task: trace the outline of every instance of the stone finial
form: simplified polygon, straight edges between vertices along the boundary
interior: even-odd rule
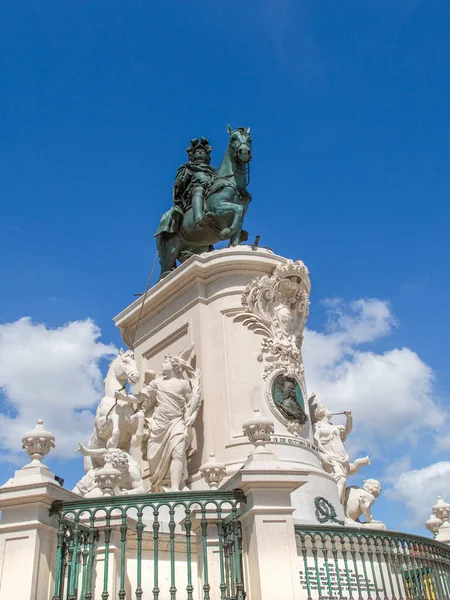
[[[42,460],[45,455],[48,454],[51,449],[55,447],[55,436],[50,432],[44,429],[44,423],[42,419],[38,419],[37,423],[33,430],[27,432],[22,439],[22,447],[27,453],[32,460],[30,464],[26,467],[37,466],[42,466]]]
[[[119,469],[115,468],[111,462],[106,462],[103,467],[97,470],[95,474],[95,480],[98,486],[102,492],[103,496],[114,496],[114,491],[120,483],[121,479],[121,473]]]
[[[444,501],[442,497],[438,495],[437,502],[433,507],[433,513],[436,517],[442,521],[448,520],[450,516],[450,504]]]
[[[226,474],[226,469],[224,464],[216,460],[214,453],[211,453],[209,461],[200,467],[200,473],[203,479],[204,479],[211,489],[218,489],[219,486]]]
[[[437,536],[436,535],[439,529],[443,522],[435,514],[431,514],[429,518],[425,523],[426,528],[431,532],[433,536]]]
[[[271,434],[274,433],[274,424],[271,419],[262,415],[261,414],[258,408],[254,408],[254,414],[252,418],[243,423],[243,431],[250,441],[255,446],[255,450],[261,447],[264,448],[267,442],[269,442],[271,438]]]

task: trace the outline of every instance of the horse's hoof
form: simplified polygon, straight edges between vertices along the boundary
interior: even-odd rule
[[[227,229],[223,229],[219,234],[219,239],[221,240],[225,240],[230,238],[231,234],[231,229],[229,228],[225,228]]]

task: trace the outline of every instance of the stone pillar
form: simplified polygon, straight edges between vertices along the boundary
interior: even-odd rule
[[[247,503],[243,505],[241,519],[243,538],[244,580],[247,597],[262,600],[302,600],[299,572],[299,562],[296,543],[293,514],[295,509],[292,505],[291,494],[307,482],[309,472],[295,469],[287,469],[272,451],[265,448],[265,443],[270,441],[270,435],[273,430],[273,423],[255,411],[255,416],[244,424],[244,431],[255,447],[244,465],[227,483],[224,489],[241,489],[246,493]]]
[[[437,502],[433,507],[433,513],[426,523],[426,527],[431,531],[437,541],[450,544],[450,525],[449,521],[450,515],[450,503],[448,503],[440,496],[438,496]]]
[[[47,453],[53,445],[54,437],[43,429],[41,421],[33,431],[26,433],[23,441],[25,449],[32,459],[31,463],[16,471],[13,478],[0,488],[0,508],[2,515],[0,526],[0,600],[46,600],[52,597],[55,571],[58,521],[57,516],[49,516],[50,507],[55,500],[72,500],[79,497],[66,490],[56,481],[55,476],[41,461],[42,456]]]

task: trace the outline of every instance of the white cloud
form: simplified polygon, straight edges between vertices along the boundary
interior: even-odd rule
[[[438,437],[437,442],[437,449],[442,450],[446,451],[450,450],[450,434],[446,433]]]
[[[337,338],[346,343],[361,343],[373,341],[390,333],[396,322],[389,305],[386,301],[371,298],[361,299],[346,303],[340,299],[334,298],[329,298],[324,301],[324,304],[327,308],[327,331],[335,333]]]
[[[438,495],[441,495],[448,501],[445,494],[449,494],[450,484],[450,462],[438,462],[422,469],[410,470],[399,475],[392,488],[385,491],[387,498],[403,503],[406,508],[405,512],[408,516],[405,523],[409,526],[418,528],[423,527],[425,522],[431,514],[433,506],[436,502]]]
[[[37,418],[44,418],[45,426],[56,435],[56,447],[52,454],[72,458],[78,440],[86,439],[93,427],[93,416],[91,410],[103,395],[102,375],[99,364],[101,359],[108,357],[115,352],[114,346],[99,342],[100,329],[90,320],[71,322],[59,328],[51,329],[42,324],[32,322],[30,318],[26,317],[14,322],[0,325],[0,389],[3,395],[5,406],[0,417],[0,448],[13,453],[21,448],[21,436],[35,425]]]
[[[441,436],[441,448],[446,445],[444,425],[447,418],[445,411],[434,399],[432,369],[422,361],[416,353],[407,348],[395,348],[379,353],[369,350],[367,346],[388,335],[397,324],[388,303],[377,299],[362,299],[349,303],[334,299],[326,301],[327,322],[323,332],[306,330],[303,350],[308,388],[313,391],[336,412],[351,408],[354,414],[354,430],[347,443],[352,457],[361,450],[368,450],[375,461],[382,454],[396,459],[396,444],[415,442],[421,434],[430,433],[437,441]],[[100,330],[91,320],[73,322],[54,330],[24,317],[17,322],[0,325],[0,388],[5,400],[0,419],[0,449],[11,454],[19,452],[23,433],[34,426],[37,418],[44,418],[46,427],[55,433],[57,447],[51,454],[73,459],[77,440],[86,440],[93,427],[92,408],[96,406],[102,395],[103,389],[100,361],[116,351],[114,347],[99,342]],[[385,494],[391,494],[405,503],[415,523],[421,519],[439,491],[438,476],[435,485],[428,495],[415,501],[407,496],[415,486],[411,483],[411,465],[407,457],[394,462],[385,474],[384,483],[394,487]],[[5,458],[0,452],[0,462]]]
[[[399,478],[402,474],[411,470],[412,466],[412,461],[411,456],[407,455],[406,456],[402,456],[395,460],[390,463],[386,469],[383,476],[383,483],[392,485],[396,484]]]
[[[443,408],[435,401],[433,387],[434,375],[432,369],[422,361],[416,353],[407,348],[399,348],[377,353],[362,349],[360,345],[372,342],[389,334],[396,323],[388,303],[377,299],[361,299],[347,304],[339,300],[326,300],[328,320],[324,333],[306,330],[303,351],[308,390],[317,392],[320,399],[336,412],[348,409],[353,411],[355,419],[355,430],[351,438],[351,446],[365,447],[375,451],[388,440],[394,445],[403,441],[414,442],[419,434],[430,431],[436,435],[443,425],[447,416]]]

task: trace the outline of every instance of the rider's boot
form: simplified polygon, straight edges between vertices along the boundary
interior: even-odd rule
[[[192,207],[194,223],[194,228],[198,228],[202,225],[204,206],[204,192],[203,188],[195,188],[192,198]]]

